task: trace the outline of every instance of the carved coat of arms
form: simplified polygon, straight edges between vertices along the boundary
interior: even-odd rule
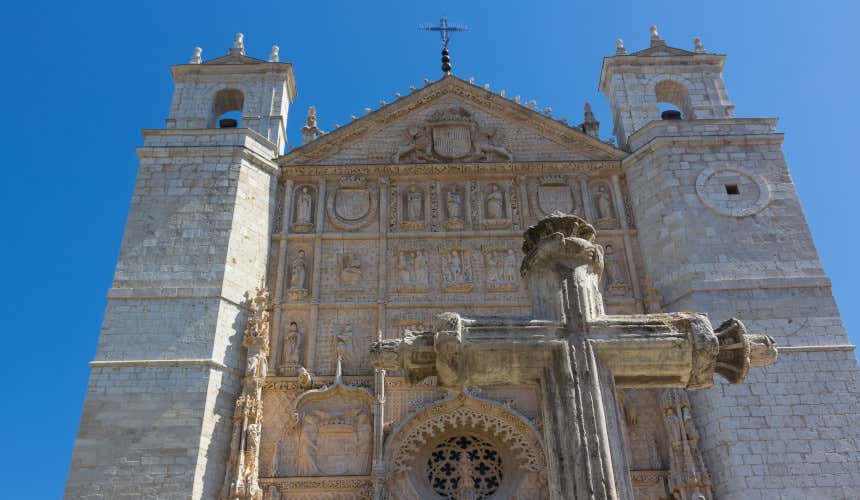
[[[460,107],[454,107],[434,112],[423,126],[411,127],[407,130],[408,143],[397,150],[392,157],[392,162],[396,163],[413,161],[418,162],[480,161],[504,160],[510,161],[514,158],[507,149],[495,144],[497,134],[495,129],[479,127],[469,111]]]

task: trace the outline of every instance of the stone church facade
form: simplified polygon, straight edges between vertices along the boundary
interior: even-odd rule
[[[860,418],[858,368],[782,153],[774,118],[736,118],[721,74],[726,56],[708,53],[697,39],[692,51],[670,47],[652,27],[650,47],[630,54],[619,39],[615,56],[604,58],[599,85],[612,109],[614,141],[602,141],[588,104],[581,125],[570,125],[527,103],[447,74],[329,133],[320,132],[313,107],[308,111],[302,146],[285,152],[287,113],[297,93],[291,64],[280,62],[276,46],[267,61],[246,56],[241,34],[226,56],[203,62],[199,48],[189,64],[172,66],[175,90],[166,128],[145,130],[137,181],[92,372],[66,490],[67,498],[189,498],[260,499],[447,498],[828,499],[860,497]],[[229,111],[242,113],[239,128],[217,119]],[[660,115],[660,102],[678,109]]]

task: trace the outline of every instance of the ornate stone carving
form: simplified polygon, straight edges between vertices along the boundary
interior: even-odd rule
[[[631,294],[631,289],[624,262],[623,261],[623,252],[616,250],[615,244],[607,244],[604,249],[604,254],[605,264],[604,268],[605,288],[607,295],[616,296],[622,296]]]
[[[409,186],[403,194],[401,202],[403,207],[400,223],[400,227],[405,230],[423,230],[426,226],[426,212],[425,203],[426,197],[423,187],[414,184]]]
[[[367,182],[366,177],[350,175],[341,177],[337,186],[333,188],[327,197],[326,212],[331,223],[337,229],[348,231],[355,231],[363,228],[372,223],[378,208],[378,186]]]
[[[678,498],[689,498],[696,499],[701,498],[712,500],[711,482],[698,446],[699,436],[692,418],[689,400],[684,390],[668,389],[663,391],[661,404],[664,414],[664,424],[670,443],[670,468],[669,487],[673,495]]]
[[[348,385],[343,382],[340,358],[339,358],[334,383],[330,386],[304,392],[294,402],[292,430],[292,440],[297,446],[297,451],[286,468],[292,471],[291,475],[308,476],[335,475],[365,475],[370,473],[372,446],[372,428],[371,407],[374,397],[365,389]]]
[[[530,184],[529,194],[531,201],[531,211],[533,216],[539,218],[558,212],[570,214],[581,214],[581,196],[576,182],[571,183],[567,176],[558,174],[552,174],[539,177],[536,182]]]
[[[504,190],[496,183],[490,183],[485,189],[485,194],[483,202],[483,207],[484,217],[481,224],[486,228],[491,229],[497,229],[509,227],[511,224]]]
[[[314,227],[315,190],[313,186],[303,185],[297,187],[294,192],[294,213],[293,222],[291,226],[291,231],[297,233],[307,233],[313,231]]]
[[[334,351],[337,357],[343,360],[344,364],[350,363],[351,365],[354,349],[353,341],[354,337],[353,328],[351,323],[346,323],[339,328],[338,328],[333,336],[335,346]]]
[[[341,284],[352,287],[360,283],[362,279],[362,263],[361,254],[349,252],[340,255],[338,260],[339,268],[339,275]]]
[[[513,249],[493,249],[484,251],[485,267],[485,272],[487,289],[491,291],[509,291],[518,289],[520,284],[520,278],[518,274],[519,264],[519,260],[517,255]]]
[[[616,211],[612,197],[612,189],[608,183],[601,181],[592,182],[591,190],[594,212],[596,218],[594,226],[600,229],[613,228],[618,226]]]
[[[442,258],[442,272],[443,290],[450,292],[467,292],[471,290],[473,286],[473,279],[471,262],[469,252],[459,249],[453,249],[443,253]]]
[[[300,367],[301,363],[300,358],[300,351],[302,343],[302,336],[299,330],[298,325],[295,321],[291,321],[283,337],[281,364],[278,371],[282,375],[294,375]]]
[[[481,128],[474,120],[471,113],[461,106],[435,111],[428,119],[425,125],[409,127],[406,132],[407,144],[397,149],[392,157],[392,163],[409,162],[446,162],[455,160],[464,161],[488,161],[500,159],[510,161],[514,158],[507,149],[495,143],[498,139],[496,130],[491,128]]]
[[[420,249],[416,250],[403,250],[399,252],[397,267],[400,282],[397,290],[401,292],[426,292],[429,287],[429,264],[427,255],[425,250]]]
[[[445,205],[445,219],[443,226],[449,230],[462,230],[465,226],[465,217],[464,195],[462,187],[457,185],[450,185],[443,189]]]
[[[237,399],[233,419],[233,428],[226,474],[220,496],[221,500],[262,500],[262,490],[258,482],[261,426],[263,413],[262,406],[262,386],[267,373],[267,363],[270,341],[270,305],[268,289],[260,287],[251,303],[251,315],[247,323],[242,343],[247,349],[247,359],[241,394]]]
[[[301,300],[307,298],[308,294],[308,266],[305,251],[300,249],[297,253],[295,258],[290,262],[289,288],[287,291],[287,297],[291,300]]]

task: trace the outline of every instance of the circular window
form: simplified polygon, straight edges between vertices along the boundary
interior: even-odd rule
[[[451,499],[464,498],[463,493],[471,493],[467,498],[482,499],[488,498],[497,491],[502,482],[503,474],[501,457],[498,451],[490,444],[474,436],[462,435],[449,438],[439,444],[433,449],[427,462],[427,478],[433,491],[442,497]]]
[[[702,203],[720,215],[731,217],[744,217],[755,214],[765,208],[770,200],[770,191],[766,182],[760,175],[737,168],[731,167],[710,167],[703,170],[696,179],[696,192]]]

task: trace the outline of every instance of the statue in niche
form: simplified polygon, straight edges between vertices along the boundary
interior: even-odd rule
[[[489,219],[504,219],[504,195],[497,184],[492,184],[490,188],[491,190],[486,199],[486,217]]]
[[[261,377],[265,377],[267,373],[268,362],[267,357],[262,353],[257,352],[248,355],[246,361],[246,369],[245,376]]]
[[[447,282],[457,283],[463,281],[463,273],[462,260],[458,251],[452,250],[448,256],[447,261],[447,265],[444,270],[444,275]]]
[[[413,185],[409,189],[407,196],[407,212],[406,210],[407,219],[411,221],[418,221],[423,219],[422,215],[423,209],[423,192]]]
[[[504,264],[502,268],[503,280],[507,282],[518,282],[519,278],[517,274],[519,267],[519,262],[515,253],[512,249],[508,249],[504,255]]]
[[[301,335],[296,322],[290,322],[289,326],[284,339],[283,346],[283,362],[288,365],[295,365],[299,364],[299,349],[301,341]]]
[[[503,281],[503,279],[500,274],[500,268],[498,259],[497,252],[489,252],[487,255],[487,267],[486,271],[487,275],[487,282],[493,283]]]
[[[308,186],[303,186],[298,193],[296,204],[296,223],[301,224],[312,224],[313,216],[312,210],[313,206],[313,196],[309,191]]]
[[[297,290],[306,290],[306,271],[305,254],[304,250],[299,250],[296,258],[292,262],[290,267],[291,271],[290,284],[290,289]]]
[[[400,279],[402,283],[413,283],[412,272],[412,262],[408,253],[402,252],[399,256],[398,268],[400,275]]]
[[[605,268],[606,282],[608,286],[625,284],[626,280],[623,276],[623,269],[620,262],[618,254],[616,253],[613,245],[606,245],[605,250]]]
[[[456,190],[452,189],[447,193],[446,198],[447,211],[449,219],[462,220],[462,197]]]
[[[369,415],[362,410],[357,416],[354,427],[355,431],[356,448],[356,454],[358,462],[357,472],[361,473],[365,473],[370,470],[371,456],[371,438],[373,432]]]
[[[426,255],[423,250],[418,250],[414,262],[413,275],[416,283],[425,284],[428,282],[428,263]]]
[[[612,202],[605,186],[601,185],[600,184],[595,195],[595,203],[597,211],[597,219],[612,219],[613,217]]]
[[[360,255],[351,253],[343,254],[341,266],[342,265],[340,276],[342,283],[353,285],[359,282],[362,278],[361,261]]]
[[[294,415],[302,429],[299,435],[299,452],[296,457],[297,471],[300,476],[316,476],[322,474],[317,463],[317,456],[319,448],[318,438],[320,421],[326,419],[327,415],[321,411],[315,411],[313,415],[307,414],[302,417]]]
[[[350,323],[346,323],[340,331],[335,335],[335,350],[336,356],[340,357],[345,364],[353,349],[353,330]]]

